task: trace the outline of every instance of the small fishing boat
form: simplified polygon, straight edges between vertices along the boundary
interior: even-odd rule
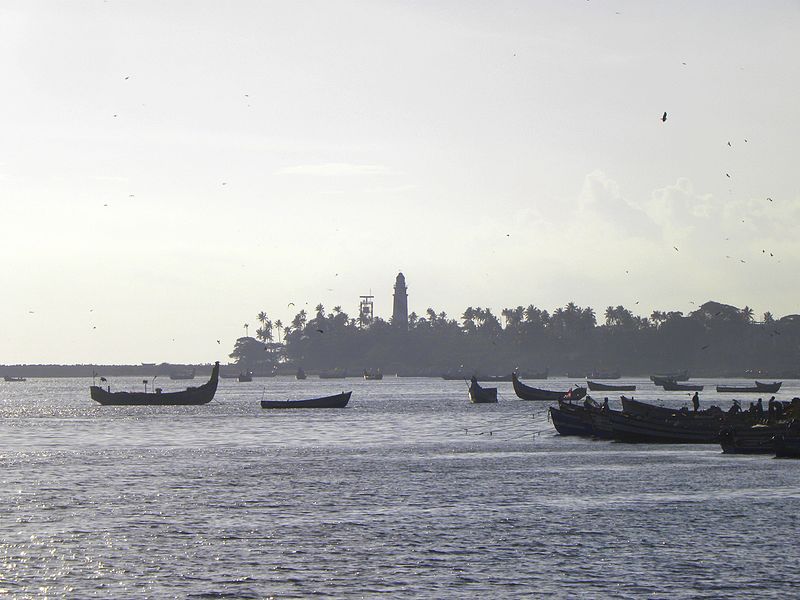
[[[776,458],[800,458],[800,436],[797,431],[788,430],[774,436],[773,443]]]
[[[217,388],[219,376],[219,362],[216,362],[208,382],[198,387],[190,387],[183,391],[169,392],[162,392],[161,388],[156,388],[154,392],[130,392],[126,391],[112,392],[108,389],[93,385],[89,388],[91,398],[102,405],[139,405],[160,406],[183,405],[201,405],[210,402],[213,398]]]
[[[665,380],[660,384],[665,391],[701,391],[705,388],[703,385],[691,384],[680,383],[675,380]]]
[[[348,403],[352,392],[350,391],[335,395],[317,398],[298,400],[261,400],[261,407],[264,409],[280,409],[303,408],[344,408]]]
[[[380,369],[374,372],[370,372],[365,369],[363,373],[364,380],[383,380],[383,374]]]
[[[754,386],[731,386],[717,385],[715,390],[719,393],[777,393],[781,386],[782,382],[765,383],[756,381]]]
[[[687,370],[673,372],[651,375],[650,378],[657,386],[662,384],[657,380],[661,380],[688,381],[689,379],[689,374]]]
[[[301,366],[297,371],[295,376],[297,380],[304,380],[308,377],[307,376],[304,370],[303,370]]]
[[[477,380],[474,376],[469,387],[469,398],[472,403],[497,403],[497,388],[484,388],[479,385]]]
[[[4,381],[9,382],[22,382],[26,381],[26,377],[12,376],[4,376]]]
[[[253,378],[253,374],[251,370],[246,372],[240,373],[238,376],[238,381],[241,382],[252,382]]]
[[[557,401],[567,399],[578,400],[584,397],[587,391],[585,387],[578,387],[565,391],[555,391],[545,390],[528,386],[522,383],[515,374],[512,374],[513,387],[516,394],[520,399],[531,401]]]
[[[710,444],[719,443],[720,421],[714,420],[705,420],[701,421],[677,416],[665,419],[641,417],[614,411],[607,411],[614,440],[637,443],[706,443]]]
[[[778,425],[771,425],[759,424],[748,427],[724,427],[720,433],[720,443],[723,453],[730,454],[771,454],[775,452],[773,438],[786,430],[786,423]]]
[[[549,411],[551,422],[558,433],[563,436],[572,436],[591,437],[594,432],[591,420],[579,412],[569,409],[570,405],[561,405],[557,408],[553,406],[549,407]],[[577,408],[574,404],[572,408]]]
[[[588,379],[587,384],[589,391],[636,391],[636,385],[631,384],[629,385],[624,384],[618,385],[602,383],[589,380]]]
[[[587,375],[587,379],[590,379],[594,380],[598,379],[609,380],[620,379],[621,375],[620,371],[616,370],[616,371],[605,372],[601,371],[593,371]]]

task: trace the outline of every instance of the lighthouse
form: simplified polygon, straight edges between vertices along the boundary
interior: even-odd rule
[[[408,331],[408,319],[407,288],[404,276],[402,272],[398,273],[394,287],[392,324],[396,328],[404,331]]]

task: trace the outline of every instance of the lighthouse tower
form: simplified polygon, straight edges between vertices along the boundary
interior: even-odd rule
[[[404,276],[402,272],[398,273],[394,287],[392,324],[396,328],[404,331],[408,331],[408,319],[407,288]]]

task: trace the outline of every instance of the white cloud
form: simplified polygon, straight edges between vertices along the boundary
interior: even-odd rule
[[[363,176],[386,175],[391,172],[386,166],[380,165],[372,165],[345,163],[323,163],[319,164],[307,164],[284,167],[275,172],[276,174],[289,175],[324,176],[324,177],[337,176]]]

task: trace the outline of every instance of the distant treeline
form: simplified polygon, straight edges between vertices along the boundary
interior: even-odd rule
[[[309,370],[347,369],[350,374],[381,368],[385,373],[436,374],[458,371],[505,374],[513,370],[531,373],[549,369],[550,375],[618,371],[628,376],[687,369],[695,376],[757,376],[792,377],[800,373],[800,315],[789,315],[777,320],[768,312],[757,322],[750,307],[739,308],[711,301],[687,315],[677,311],[655,311],[648,317],[638,316],[623,306],[607,307],[601,324],[593,308],[582,308],[571,302],[551,313],[531,305],[503,309],[498,316],[489,309],[468,307],[458,321],[430,308],[422,315],[410,313],[408,324],[396,324],[377,318],[369,322],[351,318],[337,306],[329,314],[320,303],[311,317],[302,309],[289,324],[270,320],[265,312],[260,313],[256,337],[240,337],[231,356],[243,369],[262,372],[294,365]]]

